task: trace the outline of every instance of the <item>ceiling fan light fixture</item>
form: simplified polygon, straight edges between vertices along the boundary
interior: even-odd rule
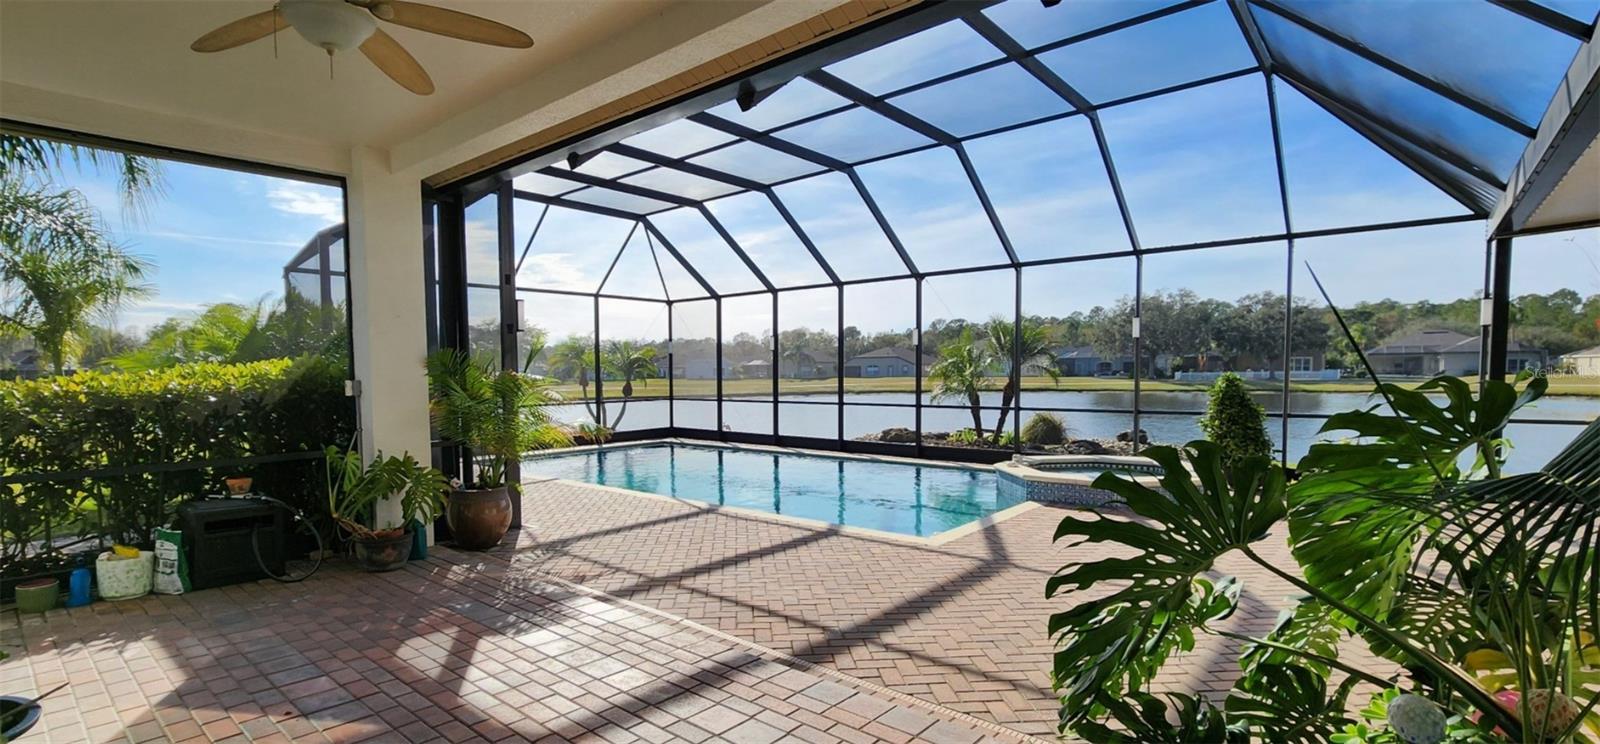
[[[356,49],[376,31],[376,20],[365,10],[340,0],[281,0],[279,7],[289,25],[310,43],[331,53]]]

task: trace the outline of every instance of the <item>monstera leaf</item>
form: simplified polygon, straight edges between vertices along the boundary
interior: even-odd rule
[[[1266,537],[1271,526],[1285,516],[1284,472],[1264,457],[1245,458],[1225,473],[1221,450],[1210,442],[1194,441],[1181,452],[1169,447],[1154,447],[1144,453],[1163,467],[1160,492],[1110,472],[1099,476],[1093,486],[1113,492],[1136,517],[1132,519],[1065,517],[1056,531],[1055,540],[1078,538],[1084,543],[1111,543],[1124,549],[1104,552],[1134,555],[1068,564],[1047,582],[1047,596],[1113,586],[1120,588],[1104,596],[1076,597],[1076,605],[1051,617],[1049,631],[1061,646],[1055,655],[1055,682],[1063,702],[1062,725],[1067,728],[1104,709],[1094,701],[1140,691],[1173,652],[1193,649],[1194,629],[1231,613],[1236,606],[1238,586],[1231,578],[1215,582],[1203,576],[1220,556]]]
[[[1330,694],[1326,677],[1304,666],[1267,664],[1261,666],[1237,685],[1225,702],[1225,709],[1233,726],[1247,731],[1262,741],[1315,744],[1328,741],[1334,734],[1353,722],[1345,713],[1349,694],[1359,680],[1349,676]]]
[[[1368,616],[1387,616],[1410,572],[1420,539],[1439,530],[1448,516],[1436,508],[1441,497],[1455,490],[1462,479],[1484,473],[1499,477],[1500,433],[1518,409],[1541,396],[1547,385],[1542,378],[1533,380],[1520,395],[1511,384],[1490,380],[1475,399],[1471,387],[1458,378],[1438,377],[1412,390],[1385,383],[1379,388],[1393,404],[1393,413],[1373,409],[1335,414],[1321,431],[1351,431],[1358,441],[1316,444],[1299,464],[1302,477],[1288,491],[1291,548],[1307,580]],[[1474,465],[1463,473],[1458,463],[1476,449]],[[1445,405],[1438,405],[1426,392],[1444,391]]]
[[[1535,379],[1519,395],[1511,385],[1490,380],[1476,400],[1465,383],[1444,377],[1424,387],[1445,390],[1444,406],[1386,385],[1400,415],[1360,412],[1335,417],[1326,427],[1350,429],[1366,439],[1356,443],[1317,446],[1301,464],[1307,475],[1289,490],[1291,547],[1307,581],[1327,599],[1367,618],[1357,628],[1373,650],[1458,693],[1508,731],[1518,728],[1459,666],[1469,652],[1487,647],[1504,653],[1513,677],[1539,688],[1571,689],[1570,666],[1560,659],[1576,638],[1600,636],[1600,459],[1600,423],[1591,423],[1551,462],[1536,472],[1502,476],[1500,432],[1518,410],[1544,393],[1545,380]],[[1456,466],[1471,455],[1477,459],[1469,469]]]
[[[1175,693],[1164,696],[1176,705],[1176,713],[1169,713],[1169,706],[1160,698],[1147,693],[1136,693],[1123,698],[1107,697],[1103,702],[1104,708],[1117,725],[1115,729],[1100,723],[1085,723],[1075,727],[1074,732],[1081,738],[1093,744],[1189,744],[1197,742],[1224,744],[1249,741],[1243,733],[1228,730],[1223,711],[1199,697]]]
[[[1330,671],[1330,665],[1320,659],[1336,659],[1339,653],[1338,644],[1352,629],[1352,623],[1325,605],[1310,598],[1303,598],[1294,609],[1281,612],[1273,629],[1264,639],[1267,643],[1247,644],[1240,658],[1240,666],[1247,678],[1265,667],[1291,665],[1304,666],[1325,677]]]

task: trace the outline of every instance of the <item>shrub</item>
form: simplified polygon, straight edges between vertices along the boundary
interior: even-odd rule
[[[1251,398],[1242,379],[1237,374],[1230,372],[1220,376],[1211,387],[1207,412],[1200,420],[1200,426],[1207,438],[1221,447],[1224,464],[1229,467],[1243,458],[1253,456],[1270,456],[1272,444],[1265,427],[1264,409]]]
[[[1021,438],[1024,443],[1032,445],[1054,445],[1063,443],[1066,436],[1066,428],[1062,419],[1053,413],[1043,412],[1035,415],[1024,425],[1021,431]]]
[[[49,561],[48,547],[25,564],[33,540],[82,532],[134,544],[148,544],[151,528],[168,522],[175,500],[220,491],[220,478],[233,474],[252,475],[258,489],[318,516],[327,510],[321,495],[321,460],[286,460],[237,466],[210,466],[206,462],[320,451],[326,444],[348,444],[354,427],[354,407],[343,394],[344,366],[318,356],[234,364],[194,363],[145,372],[90,372],[25,381],[0,382],[0,475],[11,482],[0,487],[0,563],[12,577]],[[172,465],[155,471],[118,474],[120,469]]]
[[[992,447],[1009,448],[1014,446],[1016,440],[1014,435],[1009,431],[1002,432],[998,443],[994,442],[991,437],[968,427],[951,432],[947,437],[947,441],[955,444],[978,447]]]

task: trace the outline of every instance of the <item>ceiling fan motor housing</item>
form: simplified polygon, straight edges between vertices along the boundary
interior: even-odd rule
[[[281,0],[279,7],[286,21],[308,42],[331,53],[356,49],[376,31],[376,21],[368,11],[340,0]]]

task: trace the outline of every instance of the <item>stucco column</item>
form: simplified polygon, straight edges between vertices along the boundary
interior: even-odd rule
[[[355,377],[359,384],[359,418],[362,454],[369,459],[379,450],[388,456],[409,453],[426,464],[431,456],[424,361],[426,349],[421,186],[417,177],[390,172],[387,152],[357,146],[353,151],[347,198],[349,233],[350,306]],[[377,515],[380,526],[397,519],[398,502],[381,504]]]

